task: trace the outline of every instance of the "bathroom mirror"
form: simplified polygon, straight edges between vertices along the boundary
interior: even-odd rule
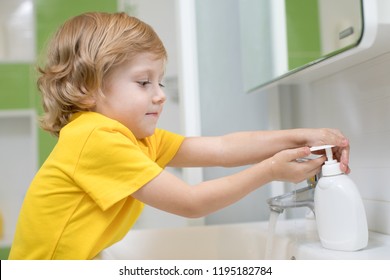
[[[246,92],[252,90],[321,61],[358,45],[362,36],[363,29],[362,0],[239,0],[239,6],[241,41],[241,48],[243,80]]]
[[[31,62],[35,60],[35,31],[34,8],[34,0],[2,0],[0,3],[0,63]]]

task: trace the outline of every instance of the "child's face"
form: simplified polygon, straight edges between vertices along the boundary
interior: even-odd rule
[[[104,96],[96,96],[96,106],[95,111],[118,121],[130,129],[137,139],[141,139],[153,134],[159,117],[162,111],[166,97],[162,89],[161,81],[164,73],[164,61],[155,59],[153,55],[149,53],[144,53],[137,56],[130,61],[114,69],[105,82],[105,86],[103,90]]]

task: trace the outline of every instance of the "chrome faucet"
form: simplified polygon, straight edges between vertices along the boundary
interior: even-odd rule
[[[270,210],[275,212],[282,213],[285,209],[289,208],[302,207],[307,207],[311,209],[314,214],[314,199],[315,187],[319,179],[320,174],[318,174],[308,179],[307,180],[307,186],[291,192],[268,199],[267,202],[269,205]]]

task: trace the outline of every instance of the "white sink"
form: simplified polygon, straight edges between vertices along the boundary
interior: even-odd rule
[[[218,260],[259,259],[264,259],[267,239],[268,222],[249,223],[222,225],[188,227],[168,229],[143,229],[131,230],[125,238],[116,244],[102,252],[97,259],[108,259],[169,260],[180,259],[184,260],[195,259],[203,260],[212,259]],[[272,253],[266,258],[273,259],[390,259],[390,236],[371,232],[368,248],[355,252],[344,252],[325,249],[321,246],[316,230],[314,221],[309,219],[300,220],[278,220],[275,233]]]

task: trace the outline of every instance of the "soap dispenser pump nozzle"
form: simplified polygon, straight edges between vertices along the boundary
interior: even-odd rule
[[[333,146],[328,146],[330,147],[326,147],[325,150],[327,159],[326,163],[327,162],[328,164],[333,163],[336,161],[333,158],[333,156],[332,147],[335,147]]]
[[[340,174],[344,174],[343,173],[340,168],[340,163],[335,159],[333,159],[333,155],[332,148],[336,146],[333,145],[322,145],[324,146],[319,146],[313,147],[309,150],[314,151],[325,150],[326,155],[327,159],[322,167],[322,176],[331,176]]]

